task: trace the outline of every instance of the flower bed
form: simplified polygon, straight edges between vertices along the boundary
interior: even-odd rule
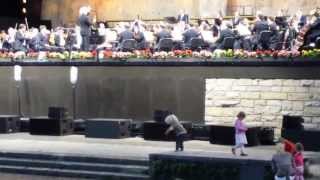
[[[282,50],[280,51],[258,51],[230,50],[216,50],[212,52],[205,50],[199,52],[195,51],[187,50],[176,50],[168,52],[160,51],[162,52],[152,52],[149,50],[144,50],[129,52],[118,52],[109,50],[96,52],[97,51],[87,52],[82,52],[74,51],[70,52],[66,51],[62,52],[27,52],[29,53],[19,52],[14,53],[12,52],[0,52],[0,59],[9,60],[22,59],[22,60],[26,59],[35,61],[40,60],[68,61],[66,60],[82,61],[95,60],[98,55],[99,60],[105,61],[112,60],[124,60],[126,61],[131,59],[147,61],[150,60],[183,59],[191,59],[189,58],[198,59],[210,60],[223,59],[236,59],[240,60],[245,59],[279,59],[277,58],[286,59],[298,58],[301,57],[305,59],[310,58],[315,58],[320,57],[320,49],[313,49],[315,50],[291,51]]]

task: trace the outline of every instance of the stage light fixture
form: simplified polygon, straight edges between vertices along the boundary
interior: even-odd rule
[[[78,68],[74,66],[73,65],[70,69],[70,81],[72,85],[76,85],[76,84],[78,80]]]
[[[27,3],[27,0],[24,0],[22,1],[24,5],[25,4]]]
[[[16,82],[20,82],[21,80],[22,71],[22,67],[18,65],[15,65],[14,68],[14,79]]]
[[[25,7],[23,8],[22,9],[23,14],[26,14],[27,13],[27,9]]]
[[[70,69],[70,82],[72,85],[72,98],[73,114],[73,120],[76,120],[76,90],[78,78],[78,68],[74,66],[73,65]]]
[[[16,83],[17,97],[17,103],[18,113],[20,117],[24,116],[22,114],[21,105],[21,101],[20,86],[22,78],[22,67],[18,65],[15,65],[14,68],[14,79]]]

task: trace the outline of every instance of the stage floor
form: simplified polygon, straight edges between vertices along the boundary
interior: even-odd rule
[[[136,137],[137,138],[115,139],[100,139],[86,138],[82,135],[58,136],[36,136],[25,133],[17,133],[15,134],[4,134],[0,135],[0,151],[4,152],[25,153],[35,153],[39,154],[43,153],[48,154],[74,156],[97,157],[109,157],[122,159],[143,160],[149,160],[149,154],[160,153],[172,153],[175,147],[175,142],[151,141],[146,141],[142,138]],[[207,141],[185,141],[185,153],[197,154],[202,153],[216,155],[221,155],[225,157],[230,156],[230,158],[235,158],[231,153],[231,146],[215,145],[211,144]],[[270,159],[276,150],[275,146],[259,146],[257,147],[248,147],[247,152],[251,158],[255,157],[262,160]],[[305,152],[309,156],[320,156],[320,152]]]
[[[150,141],[146,141],[142,138],[112,139],[98,139],[86,138],[82,135],[59,136],[34,136],[27,133],[18,133],[16,134],[4,134],[0,135],[0,152],[19,153],[43,154],[67,156],[88,157],[108,158],[132,160],[149,160],[149,154],[172,154],[188,156],[208,156],[235,159],[243,158],[241,156],[234,157],[231,152],[231,146],[214,145],[209,143],[208,141],[189,141],[185,142],[185,152],[174,153],[175,142]],[[271,159],[276,150],[276,146],[260,146],[256,147],[250,147],[246,149],[249,156],[244,158],[267,161]],[[32,180],[36,179],[36,176],[1,174],[0,172],[0,178],[3,179],[3,178],[11,180],[18,179]],[[309,157],[320,159],[320,152],[306,152],[306,156]],[[56,178],[58,179],[69,180],[69,178]]]

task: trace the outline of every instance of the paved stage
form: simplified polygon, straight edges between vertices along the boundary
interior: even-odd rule
[[[236,157],[232,155],[230,146],[213,145],[206,141],[187,141],[185,144],[185,152],[174,153],[175,142],[146,141],[142,138],[112,139],[96,139],[86,138],[82,135],[73,135],[60,137],[54,136],[33,136],[26,133],[19,133],[15,134],[6,134],[0,135],[0,153],[17,153],[40,154],[45,154],[63,156],[91,157],[96,158],[107,158],[149,161],[149,154],[167,154],[191,156],[209,156],[220,158],[224,158],[237,159],[241,158],[249,160],[257,160],[266,161],[270,160],[275,151],[275,146],[267,146],[251,147],[247,148],[248,157]],[[3,179],[25,179],[27,180],[36,178],[32,176],[24,176],[5,174],[0,174],[0,177],[7,177]],[[320,159],[320,152],[306,152],[306,156],[314,158]],[[58,178],[62,180],[67,178]]]
[[[8,134],[0,135],[0,151],[5,152],[28,153],[33,153],[42,154],[40,153],[73,156],[105,157],[120,158],[138,160],[149,160],[149,154],[158,153],[172,153],[175,147],[175,142],[151,141],[146,141],[142,138],[112,139],[96,139],[86,138],[82,135],[74,135],[58,137],[56,136],[34,136],[27,133],[19,133],[15,134]],[[185,141],[185,153],[192,153],[196,154],[201,153],[210,153],[234,158],[231,152],[231,146],[212,145],[207,141]],[[250,157],[255,157],[265,159],[263,160],[270,159],[275,150],[275,146],[261,146],[257,147],[252,147],[246,149]]]

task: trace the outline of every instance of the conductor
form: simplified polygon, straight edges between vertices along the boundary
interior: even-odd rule
[[[80,8],[79,13],[79,18],[78,20],[80,28],[80,31],[82,39],[81,50],[85,51],[89,51],[90,47],[90,40],[91,30],[92,22],[89,16],[91,11],[91,8],[88,6],[84,6]]]

